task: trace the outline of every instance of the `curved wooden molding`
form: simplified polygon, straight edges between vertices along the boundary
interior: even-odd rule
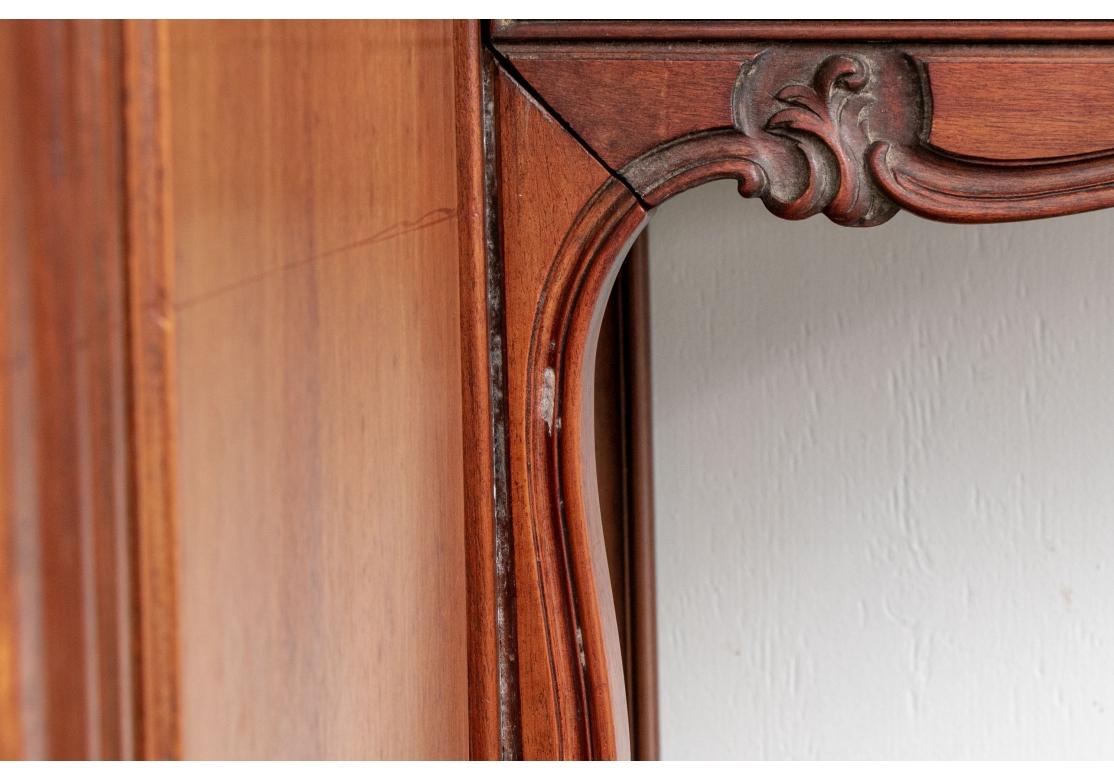
[[[743,64],[733,95],[734,128],[693,134],[661,145],[624,166],[620,175],[652,206],[681,190],[715,178],[738,178],[743,197],[760,197],[771,212],[786,219],[802,219],[822,212],[838,225],[869,226],[885,223],[901,207],[931,219],[956,222],[994,222],[1042,218],[1114,206],[1114,152],[1046,159],[993,162],[966,159],[937,150],[928,144],[932,99],[925,73],[915,60],[893,49],[869,49],[847,53],[808,49],[771,49]]]
[[[513,588],[517,707],[500,709],[501,754],[533,758],[623,758],[629,753],[621,660],[602,535],[594,459],[592,378],[597,333],[608,292],[627,248],[644,225],[647,210],[682,190],[712,179],[736,178],[742,196],[760,198],[772,213],[791,220],[822,213],[843,226],[880,225],[902,208],[933,219],[957,222],[991,222],[1045,217],[1114,206],[1114,153],[1064,155],[1057,159],[971,159],[931,145],[933,99],[929,74],[916,54],[894,46],[777,45],[754,53],[731,49],[689,49],[678,62],[692,74],[709,74],[720,80],[706,88],[671,77],[659,86],[666,103],[629,111],[655,93],[653,77],[665,72],[674,49],[522,50],[508,58],[563,89],[555,103],[573,106],[579,93],[603,82],[619,102],[607,115],[592,116],[604,103],[591,97],[589,111],[556,117],[545,107],[546,90],[531,91],[494,65],[493,140],[485,146],[485,171],[496,171],[488,196],[496,217],[487,234],[486,310],[473,313],[491,328],[489,362],[495,397],[506,400],[506,436],[492,445],[507,460],[507,495],[493,511],[509,518],[513,541]],[[641,60],[652,61],[641,82],[623,93],[624,79],[638,78]],[[688,106],[682,98],[713,95],[716,105]]]
[[[492,336],[490,358],[505,380],[506,428],[505,451],[508,464],[506,505],[495,509],[510,519],[514,605],[500,619],[514,622],[517,708],[504,707],[500,719],[518,717],[518,723],[501,723],[501,754],[529,758],[621,758],[630,755],[626,708],[618,633],[603,542],[590,431],[592,427],[591,376],[599,315],[593,304],[604,300],[625,244],[645,224],[645,210],[625,184],[612,176],[513,80],[496,71],[492,93],[499,120],[489,159],[497,172],[499,228],[503,237],[489,261],[489,273],[500,281],[487,303],[489,321],[501,309],[506,328]]]
[[[929,145],[951,156],[983,162],[1033,161],[1095,154],[1114,149],[1114,123],[1107,121],[1114,111],[1114,61],[1108,48],[1076,46],[1048,51],[1039,47],[1010,48],[1000,53],[966,49],[940,52],[925,50],[915,53],[932,88],[933,119],[927,140]]]
[[[552,264],[546,283],[547,294],[539,308],[531,345],[529,374],[534,377],[527,406],[535,412],[528,418],[526,436],[532,447],[528,457],[536,519],[550,517],[566,556],[569,591],[576,623],[574,645],[583,688],[581,709],[574,714],[584,733],[584,758],[628,758],[630,753],[623,670],[609,577],[595,467],[593,381],[596,347],[605,302],[624,256],[645,223],[645,216],[621,183],[612,178],[599,189],[572,226]]]
[[[1019,165],[983,164],[949,158],[927,147],[901,147],[880,141],[869,149],[869,168],[877,184],[894,203],[927,218],[951,222],[997,222],[1035,219],[1088,211],[1114,206],[1114,153],[1062,161]]]
[[[499,20],[491,22],[493,38],[497,41],[738,41],[752,40],[773,41],[861,40],[928,41],[1050,41],[1089,42],[1114,40],[1114,23],[1107,21],[1064,21],[1042,20],[1029,21],[849,20],[793,20],[708,21],[686,20],[661,21],[541,20]]]
[[[802,219],[823,212],[836,223],[854,226],[880,225],[896,212],[897,206],[881,192],[866,166],[866,153],[877,138],[912,147],[923,132],[926,100],[920,77],[912,61],[900,54],[884,50],[843,53],[814,50],[790,52],[775,48],[743,64],[732,97],[735,130],[692,135],[653,150],[625,167],[620,174],[650,203],[655,204],[679,190],[713,178],[734,177],[740,180],[740,193],[747,197],[760,197],[772,213],[787,219]]]

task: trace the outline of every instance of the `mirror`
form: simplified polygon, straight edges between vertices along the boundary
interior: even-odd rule
[[[648,229],[649,386],[597,395],[597,448],[601,447],[601,405],[642,392],[651,398],[653,537],[630,538],[630,517],[618,567],[629,574],[640,544],[652,551],[655,598],[631,614],[630,577],[617,586],[635,733],[661,731],[656,745],[635,740],[635,756],[675,759],[994,759],[1114,758],[1114,676],[1110,675],[1114,629],[1114,405],[1109,402],[1114,381],[1114,214],[1101,212],[1027,223],[986,226],[939,225],[905,213],[870,231],[840,228],[821,218],[787,223],[737,195],[731,182],[717,182],[678,196],[658,210]],[[656,674],[657,691],[631,682],[640,655]],[[656,651],[630,627],[640,620],[656,626]],[[604,328],[597,366],[610,361]],[[601,464],[601,504],[609,511]]]

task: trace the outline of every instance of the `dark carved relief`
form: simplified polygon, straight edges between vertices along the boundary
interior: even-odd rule
[[[870,226],[884,223],[901,208],[941,221],[990,222],[1038,218],[1114,206],[1114,156],[1107,154],[1068,159],[1002,163],[955,158],[926,144],[931,120],[931,91],[915,60],[890,47],[866,47],[847,54],[809,47],[778,47],[766,51],[743,64],[733,95],[734,127],[691,135],[654,149],[623,168],[622,176],[652,206],[681,190],[716,178],[736,178],[741,195],[760,198],[771,212],[786,219],[806,218],[822,212],[841,225]]]
[[[897,207],[878,189],[866,166],[866,151],[878,140],[914,143],[923,125],[924,103],[920,79],[912,63],[901,55],[888,52],[786,58],[776,51],[764,53],[743,68],[735,88],[734,109],[736,129],[758,142],[764,158],[755,161],[765,170],[770,185],[760,195],[773,212],[789,218],[807,217],[822,211],[836,223],[857,226],[879,225],[896,213]]]
[[[897,206],[878,188],[866,165],[868,148],[879,141],[915,144],[924,125],[926,100],[920,76],[911,60],[896,52],[882,49],[832,54],[830,50],[770,49],[744,64],[736,83],[733,100],[734,129],[713,131],[683,138],[634,161],[623,174],[651,203],[663,200],[678,189],[676,178],[700,180],[730,176],[738,179],[743,196],[761,198],[772,212],[787,219],[803,219],[822,212],[837,223],[855,226],[879,225],[897,212]],[[685,187],[697,182],[683,181]]]

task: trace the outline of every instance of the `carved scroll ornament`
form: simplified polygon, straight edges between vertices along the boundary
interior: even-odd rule
[[[736,178],[743,197],[759,197],[771,212],[786,219],[803,219],[822,212],[837,224],[862,227],[882,224],[903,207],[928,218],[956,222],[992,222],[1039,218],[1114,206],[1114,152],[1076,158],[1002,162],[963,158],[936,150],[926,142],[931,124],[931,89],[922,69],[913,58],[886,46],[845,53],[809,48],[773,48],[744,63],[733,92],[734,128],[695,133],[659,147],[628,164],[620,173],[647,202],[654,206],[681,190],[715,178]]]
[[[646,210],[682,190],[713,179],[736,178],[743,196],[760,198],[771,212],[791,220],[822,214],[845,226],[878,225],[904,208],[935,219],[973,222],[1036,218],[1114,205],[1114,153],[1102,152],[1060,159],[991,161],[949,154],[931,146],[932,95],[926,71],[896,47],[863,45],[846,52],[823,46],[789,44],[730,59],[719,89],[708,91],[723,101],[737,62],[742,63],[731,92],[732,111],[707,112],[713,119],[663,143],[666,131],[634,149],[654,148],[620,167],[617,177],[599,163],[612,159],[573,137],[504,72],[496,84],[496,142],[485,163],[499,175],[491,190],[501,232],[486,236],[485,275],[477,273],[477,321],[490,328],[490,359],[481,394],[506,404],[505,411],[492,412],[490,463],[506,463],[502,474],[479,492],[495,496],[502,558],[479,556],[482,582],[500,582],[495,660],[480,670],[498,669],[498,708],[488,707],[505,756],[612,758],[629,754],[624,681],[593,462],[593,386],[594,348],[604,303],[629,244],[645,224]],[[674,127],[653,117],[638,127]]]

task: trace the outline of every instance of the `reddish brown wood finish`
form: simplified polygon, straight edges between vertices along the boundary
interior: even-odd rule
[[[135,755],[135,678],[132,585],[128,369],[124,216],[124,168],[120,25],[110,22],[11,22],[0,25],[0,166],[0,431],[0,714],[0,758],[126,758]]]
[[[858,20],[663,21],[539,20],[499,20],[492,23],[492,38],[498,42],[533,41],[581,41],[602,42],[635,41],[730,42],[751,40],[766,41],[931,41],[935,42],[976,41],[1114,42],[1114,21],[1036,21]]]
[[[577,317],[581,293],[598,302],[614,276],[593,260],[601,256],[615,257],[642,224],[643,212],[626,186],[615,180],[507,76],[500,73],[497,85],[499,191],[531,193],[538,197],[500,197],[502,236],[502,270],[506,323],[506,364],[510,469],[510,511],[514,529],[519,681],[522,712],[522,753],[527,758],[623,757],[629,754],[620,654],[595,487],[591,433],[591,373],[594,339],[602,304],[588,320]]]
[[[489,261],[493,252],[486,239],[493,206],[485,191],[493,184],[493,172],[486,163],[495,139],[484,108],[493,89],[491,81],[494,69],[490,54],[482,48],[478,21],[454,23],[460,248],[461,347],[464,474],[475,477],[464,481],[465,541],[468,599],[469,752],[472,759],[513,759],[521,756],[515,635],[513,576],[509,565],[513,554],[509,516],[506,510],[506,446],[496,451],[493,442],[504,437],[505,400],[502,396],[502,372],[492,374],[491,349],[505,337],[500,307],[489,311],[489,291],[502,281],[489,277]],[[492,387],[501,388],[493,397]]]
[[[147,759],[165,760],[180,757],[179,688],[178,540],[175,449],[176,445],[172,295],[172,250],[166,77],[166,26],[162,22],[130,21],[124,23],[126,121],[128,278],[133,476],[135,581],[137,607],[138,755]]]
[[[550,47],[514,52],[511,60],[521,76],[541,91],[550,107],[572,127],[615,170],[651,149],[679,137],[713,128],[729,128],[732,124],[731,94],[745,54],[734,51],[725,53],[703,52],[688,59],[653,59],[622,49],[592,57],[582,50],[552,51]]]
[[[629,591],[628,582],[630,531],[630,521],[627,510],[626,467],[627,460],[625,426],[627,411],[624,354],[622,290],[624,273],[631,267],[629,261],[624,263],[606,305],[599,332],[594,370],[594,426],[593,435],[602,527],[624,668],[629,670]],[[633,725],[629,680],[627,688],[628,716]],[[637,240],[631,252],[639,246]]]
[[[682,189],[713,178],[739,178],[743,195],[760,197],[775,214],[796,220],[822,211],[843,224],[869,225],[884,221],[900,206],[938,220],[987,222],[1042,217],[1104,207],[1114,202],[1107,171],[1114,156],[1114,139],[1107,118],[1114,100],[1114,47],[906,45],[726,44],[504,44],[501,50],[544,99],[596,153],[651,205]],[[1008,162],[1009,172],[994,167]]]
[[[1114,113],[1114,49],[1040,52],[1032,50],[1001,54],[922,54],[932,94],[933,122],[927,141],[934,147],[957,155],[988,160],[1020,161],[1098,153],[1114,149],[1114,124],[1108,120]]]
[[[522,747],[526,757],[612,757],[626,754],[608,572],[602,568],[591,402],[596,334],[604,300],[625,247],[641,227],[643,206],[653,207],[686,188],[717,178],[737,178],[742,195],[761,198],[776,215],[795,220],[822,213],[840,224],[867,226],[885,221],[901,207],[940,221],[984,222],[1047,217],[1114,205],[1114,142],[1108,118],[1114,107],[1114,47],[1058,45],[1068,40],[1114,41],[1111,25],[866,24],[860,27],[744,24],[506,23],[493,27],[494,47],[543,105],[537,105],[506,76],[501,79],[492,123],[499,138],[497,187],[487,190],[499,218],[489,233],[503,249],[494,266],[503,280],[507,350],[491,354],[506,375],[508,407],[506,438],[511,480],[509,507],[515,539]],[[1021,46],[982,44],[996,31],[1005,40],[1059,42]],[[1084,97],[1086,83],[1097,83],[1093,102]],[[545,116],[550,109],[567,130]]]
[[[932,99],[929,131],[925,140],[934,147],[958,156],[1019,161],[1052,158],[1114,150],[1114,136],[1106,119],[1114,103],[1114,48],[1049,46],[932,46],[916,44],[899,49],[923,64]],[[690,134],[732,126],[731,91],[744,63],[766,47],[753,45],[693,45],[611,44],[602,53],[599,46],[555,44],[549,46],[508,44],[501,47],[516,68],[588,145],[617,171],[639,154]]]
[[[168,22],[167,41],[177,420],[181,664],[179,719],[184,758],[466,758],[469,748],[464,486],[463,462],[458,200],[453,33],[451,22],[375,21],[257,22]]]
[[[52,22],[0,24],[0,441],[0,758],[466,757],[468,738],[458,244],[453,53],[450,23],[390,22],[270,23]]]
[[[594,351],[604,302],[624,253],[652,207],[685,188],[726,176],[786,219],[823,213],[844,225],[877,225],[901,207],[940,221],[978,222],[1045,217],[1114,205],[1114,25],[1107,23],[534,23],[496,23],[487,50],[474,23],[455,27],[455,94],[447,24],[50,23],[1,26],[0,220],[0,756],[169,757],[204,754],[413,755],[612,759],[630,754],[622,663],[600,518],[594,459]],[[630,633],[650,642],[652,622]]]

